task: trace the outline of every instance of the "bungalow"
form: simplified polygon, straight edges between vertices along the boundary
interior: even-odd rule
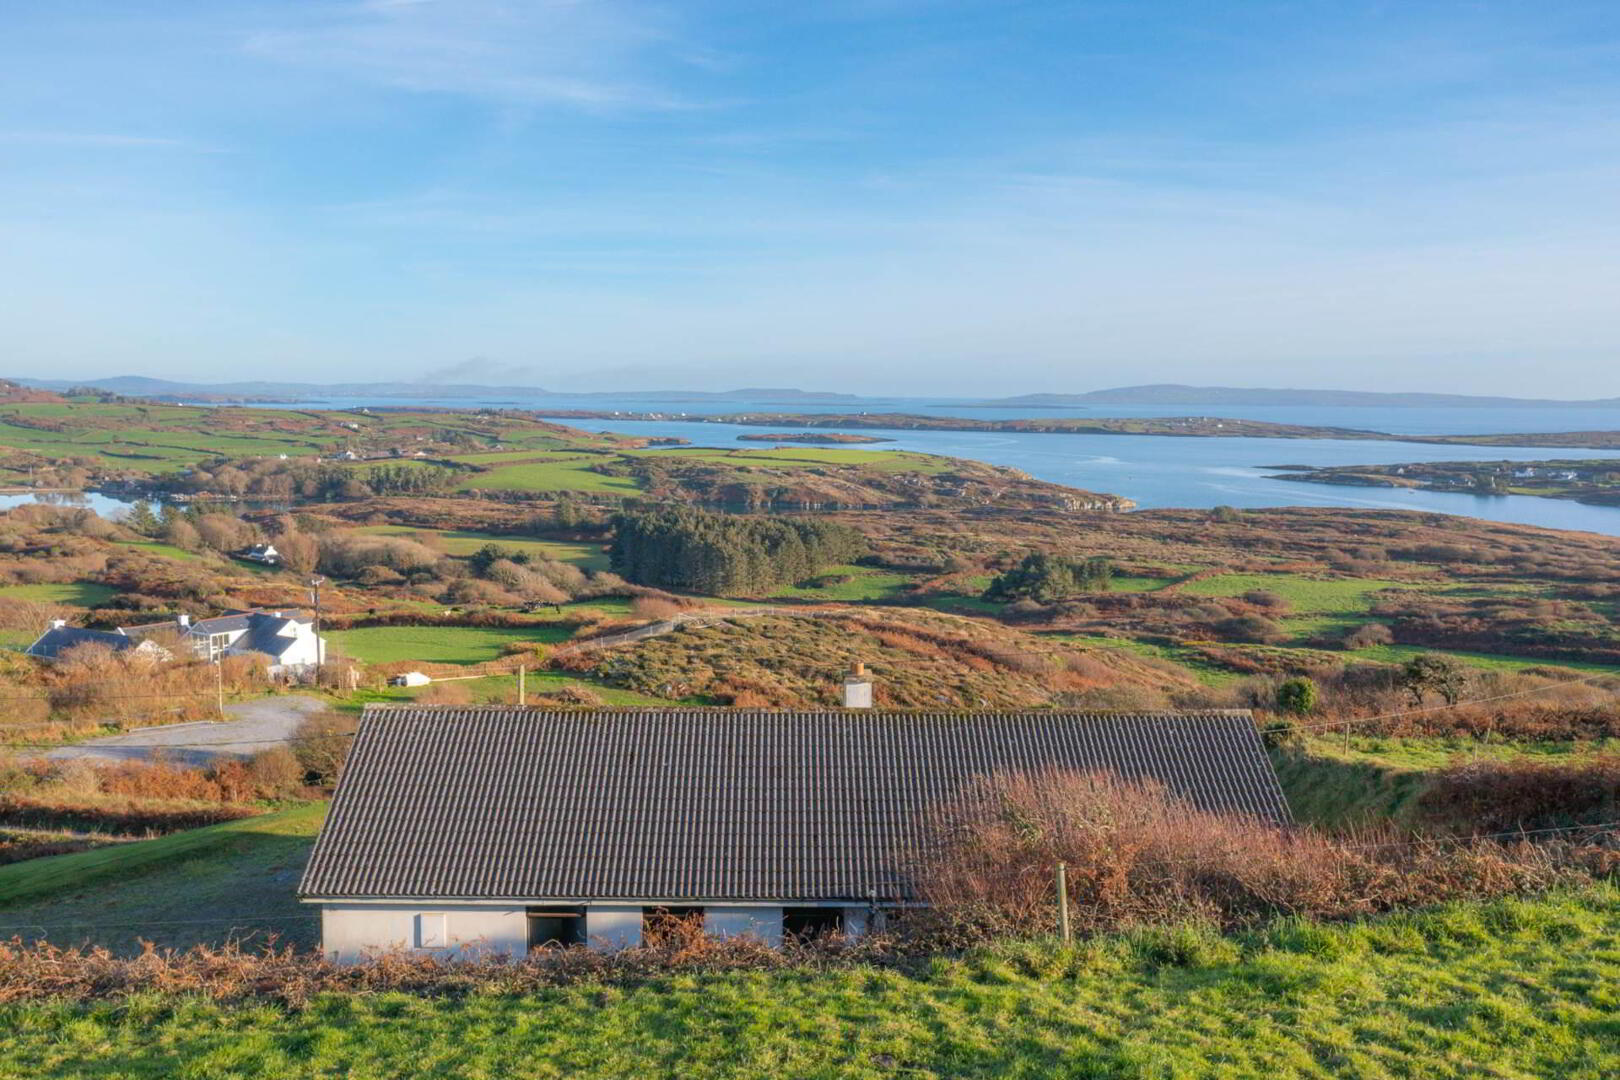
[[[26,655],[55,662],[66,651],[83,645],[101,645],[115,652],[132,651],[159,659],[169,659],[172,655],[155,641],[132,638],[121,630],[113,632],[68,626],[64,620],[56,619],[50,622],[44,632],[25,651]]]
[[[273,545],[267,543],[254,546],[239,553],[237,558],[270,566],[278,566],[281,561],[281,556]]]
[[[258,654],[266,657],[271,675],[289,675],[301,673],[324,659],[324,640],[316,635],[312,620],[303,612],[287,611],[246,610],[230,612],[218,617],[194,620],[184,613],[171,621],[119,628],[118,633],[139,640],[173,634],[191,647],[198,657],[212,661],[228,655]]]
[[[698,919],[712,935],[750,934],[771,942],[810,929],[859,934],[883,911],[920,902],[906,871],[924,845],[931,809],[976,776],[1057,768],[1155,779],[1197,807],[1285,822],[1290,813],[1249,713],[1235,710],[1128,715],[1063,712],[903,713],[860,710],[788,711],[669,709],[554,711],[521,707],[367,707],[329,813],[298,889],[301,900],[321,908],[323,951],[340,963],[391,950],[518,956],[547,943],[583,943],[607,949],[637,945],[646,926],[675,914]]]

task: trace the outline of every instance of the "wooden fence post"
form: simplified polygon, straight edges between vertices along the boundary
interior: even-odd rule
[[[1059,862],[1056,868],[1056,882],[1060,937],[1066,943],[1072,941],[1072,936],[1070,920],[1066,872],[1066,863]]]

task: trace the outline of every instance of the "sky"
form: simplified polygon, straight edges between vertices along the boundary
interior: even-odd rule
[[[1152,382],[1596,397],[1620,395],[1620,7],[1611,0],[824,0],[803,4],[613,0],[12,0],[0,7],[0,375],[63,378],[137,374],[206,382],[254,379],[511,383],[567,390],[797,388],[930,395],[1068,392]]]

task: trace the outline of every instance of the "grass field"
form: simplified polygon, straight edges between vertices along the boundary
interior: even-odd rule
[[[751,466],[771,468],[808,468],[831,465],[857,465],[889,472],[912,472],[935,473],[948,471],[955,466],[952,459],[908,451],[789,447],[757,450],[756,449],[683,448],[631,451],[638,455],[654,455],[676,457],[682,460],[696,460],[736,466]]]
[[[1559,763],[1595,754],[1613,754],[1620,751],[1620,738],[1585,741],[1533,741],[1489,740],[1461,737],[1400,737],[1352,735],[1347,751],[1342,737],[1329,734],[1307,739],[1304,743],[1309,753],[1317,757],[1368,763],[1391,769],[1433,770],[1456,764],[1478,761],[1524,760]]]
[[[1409,583],[1377,579],[1314,579],[1292,574],[1222,574],[1186,583],[1178,588],[1183,594],[1225,597],[1239,595],[1252,590],[1262,590],[1276,594],[1289,603],[1290,614],[1282,620],[1284,627],[1299,635],[1322,633],[1338,627],[1353,625],[1368,611],[1373,594],[1389,588],[1410,587]]]
[[[0,599],[10,599],[34,602],[67,604],[76,606],[87,607],[106,602],[118,594],[109,586],[88,582],[59,583],[0,586]]]
[[[86,939],[119,951],[137,951],[139,939],[181,947],[200,942],[216,943],[247,934],[260,941],[271,931],[289,943],[313,945],[318,934],[309,909],[297,903],[292,894],[311,843],[324,815],[325,803],[299,806],[267,815],[79,853],[32,860],[0,867],[0,940],[18,934],[28,937],[46,936],[61,945]]]
[[[143,551],[152,555],[182,561],[200,561],[203,556],[166,543],[155,541],[114,541],[121,545]]]
[[[561,626],[539,625],[525,628],[474,627],[400,626],[369,627],[329,632],[328,639],[332,650],[359,661],[378,664],[402,661],[415,661],[454,664],[473,664],[498,659],[506,645],[519,642],[558,642],[566,639],[571,631]]]
[[[597,455],[585,455],[560,451],[553,453],[536,453],[473,455],[455,459],[485,465],[488,471],[468,474],[455,488],[459,491],[488,490],[492,491],[559,492],[567,491],[630,495],[640,492],[640,484],[632,477],[614,476],[593,471],[592,467],[610,459]]]
[[[831,602],[884,602],[896,596],[908,582],[913,580],[911,575],[862,566],[842,565],[825,568],[818,577],[846,577],[848,581],[835,581],[819,588],[802,586],[797,584],[784,586],[768,594],[768,598],[817,600]]]
[[[1596,1080],[1620,1073],[1620,895],[1611,887],[1566,896],[1462,905],[1337,927],[1288,921],[1266,932],[1229,940],[1191,930],[1144,932],[1064,948],[1052,942],[1010,945],[927,964],[913,972],[872,968],[674,975],[626,985],[581,984],[530,994],[427,999],[396,993],[320,997],[301,1010],[264,1003],[219,1004],[193,997],[145,995],[123,1004],[28,1003],[0,1006],[0,1074],[35,1077],[221,1077],[672,1078],[1091,1078],[1464,1078]]]
[[[544,540],[466,530],[435,530],[396,525],[377,525],[362,528],[356,531],[379,535],[404,535],[433,534],[441,539],[448,554],[462,557],[469,556],[488,544],[495,544],[505,549],[573,564],[590,569],[607,569],[609,559],[600,544]]]

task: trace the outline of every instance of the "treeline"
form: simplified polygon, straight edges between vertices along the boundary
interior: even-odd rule
[[[865,537],[850,527],[818,520],[762,516],[732,516],[685,508],[669,508],[621,513],[614,518],[614,538],[610,551],[614,570],[634,583],[715,595],[754,595],[811,577],[825,567],[852,561],[866,551]]]
[[[384,463],[367,467],[264,458],[232,462],[220,460],[207,462],[188,472],[167,474],[156,478],[150,486],[158,492],[175,494],[241,496],[273,499],[335,501],[394,495],[423,495],[447,490],[461,477],[458,469],[420,461]]]

